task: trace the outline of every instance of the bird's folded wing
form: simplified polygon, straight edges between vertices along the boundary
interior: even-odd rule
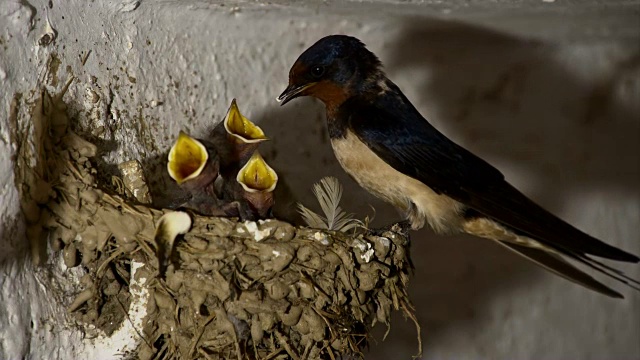
[[[451,141],[426,121],[404,97],[402,102],[384,97],[375,104],[367,103],[354,104],[354,111],[349,112],[349,126],[356,135],[382,159],[397,170],[422,182],[437,192],[448,196],[464,204],[475,211],[563,253],[588,254],[621,261],[638,262],[639,258],[590,236],[558,218],[535,203],[505,181],[502,173],[488,163]]]

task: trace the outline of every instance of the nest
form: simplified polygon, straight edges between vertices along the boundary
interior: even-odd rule
[[[46,234],[54,250],[61,251],[67,267],[82,266],[86,271],[79,292],[69,306],[69,312],[82,324],[92,324],[108,335],[126,321],[129,306],[144,304],[144,319],[136,330],[140,346],[129,355],[142,359],[331,359],[361,356],[368,343],[370,329],[378,323],[389,325],[392,310],[400,310],[415,322],[419,330],[407,292],[410,271],[409,238],[399,225],[375,232],[347,233],[298,227],[275,219],[242,222],[234,218],[207,217],[190,214],[192,225],[190,231],[176,241],[170,264],[163,276],[159,276],[155,233],[159,218],[171,211],[153,208],[149,203],[148,189],[141,174],[136,175],[137,161],[121,168],[131,170],[115,183],[121,184],[119,192],[111,192],[97,180],[99,175],[91,160],[96,154],[97,147],[71,131],[61,94],[52,97],[45,90],[33,106],[29,128],[17,127],[16,101],[11,105],[15,141],[31,136],[31,146],[20,146],[16,163],[16,176],[36,261],[43,261],[41,240]]]

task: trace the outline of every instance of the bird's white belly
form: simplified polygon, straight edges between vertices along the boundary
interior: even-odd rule
[[[445,195],[439,195],[423,183],[396,170],[379,157],[351,131],[347,131],[346,137],[332,140],[332,144],[336,157],[344,169],[364,188],[378,197],[404,211],[414,230],[422,228],[426,221],[436,232],[443,233],[460,232],[463,221],[461,213],[464,208],[462,204]]]

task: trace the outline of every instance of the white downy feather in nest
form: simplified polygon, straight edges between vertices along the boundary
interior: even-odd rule
[[[320,205],[325,216],[324,217],[314,212],[300,203],[298,203],[298,210],[309,227],[321,229],[334,230],[345,232],[359,226],[364,226],[363,222],[352,217],[353,215],[343,211],[339,205],[342,195],[343,188],[336,177],[324,177],[318,183],[314,184],[313,191]]]

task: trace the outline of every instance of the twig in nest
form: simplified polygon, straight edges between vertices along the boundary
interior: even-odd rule
[[[235,327],[231,321],[229,320],[227,312],[223,309],[217,309],[214,313],[218,313],[217,316],[221,323],[224,330],[228,333],[232,334],[233,339],[235,344],[236,354],[238,360],[242,360],[242,356],[241,352],[237,333]]]
[[[173,355],[170,354],[166,356],[164,355],[169,353],[169,343],[168,341],[164,341],[162,346],[156,354],[156,355],[154,358],[154,360],[159,360],[166,359],[166,358],[170,359]]]
[[[300,359],[298,355],[296,354],[295,350],[292,349],[288,342],[284,337],[279,331],[276,331],[275,334],[277,339],[279,343],[286,351],[289,355],[289,356],[295,360],[299,360]]]
[[[116,258],[124,252],[124,250],[120,248],[120,249],[116,250],[111,256],[101,263],[101,264],[96,271],[96,277],[101,278],[102,278],[104,272],[106,267],[107,266]]]
[[[416,329],[417,333],[418,347],[418,354],[412,357],[414,358],[418,358],[422,356],[422,350],[423,352],[421,337],[421,328],[416,317],[415,318],[414,309],[410,306],[412,305],[408,304],[404,301],[402,301],[401,306],[404,311],[405,314],[414,322]]]
[[[331,339],[329,340],[330,342],[334,340],[336,337],[333,327],[331,324],[324,315],[317,310],[314,306],[310,306],[311,309],[323,319],[327,326],[331,334]]]
[[[152,239],[142,236],[137,236],[136,235],[135,240],[138,244],[140,247],[150,259],[154,258],[156,256],[155,252],[151,249],[147,243],[151,243]]]
[[[308,358],[309,354],[310,351],[312,346],[310,342],[305,348],[302,357],[303,360]]]
[[[200,327],[198,332],[196,336],[193,338],[189,353],[189,356],[193,356],[196,350],[197,345],[203,334],[207,325],[213,320],[216,316],[215,312],[210,315]]]
[[[279,349],[278,349],[273,352],[266,357],[260,360],[270,360],[274,358],[284,351],[285,350],[281,348]]]
[[[123,196],[127,196],[126,190],[127,192],[127,190],[124,184],[124,182],[120,177],[113,175],[111,178],[112,186],[114,186],[117,194]]]
[[[328,353],[329,355],[332,360],[335,360],[335,355],[334,357],[333,351],[330,345],[330,342],[327,347]]]
[[[208,360],[213,360],[209,354],[201,348],[198,348],[198,353],[205,357]]]

